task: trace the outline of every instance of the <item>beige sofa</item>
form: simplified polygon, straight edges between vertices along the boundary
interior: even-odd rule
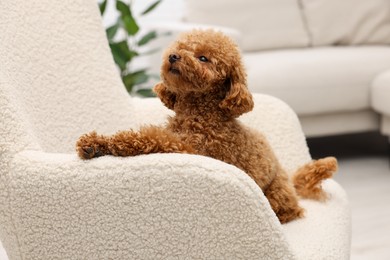
[[[208,1],[186,0],[184,22],[180,24],[158,25],[158,28],[177,32],[200,26],[220,26],[234,29],[226,31],[236,38],[241,46],[248,73],[248,80],[250,91],[269,94],[277,97],[289,104],[298,115],[306,136],[311,137],[376,130],[380,129],[384,135],[390,135],[390,0],[248,0],[244,2],[236,0],[220,0]]]

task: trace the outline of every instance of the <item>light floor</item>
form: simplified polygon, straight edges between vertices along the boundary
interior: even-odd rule
[[[314,158],[332,155],[336,156],[339,161],[339,171],[335,178],[346,190],[350,200],[352,211],[352,235],[351,260],[390,260],[390,167],[387,148],[387,140],[375,133],[368,134],[338,137],[315,139],[310,139],[308,142],[311,152]],[[8,260],[8,259],[0,244],[0,260]]]
[[[335,178],[346,191],[349,197],[352,213],[352,233],[351,260],[390,260],[390,162],[389,153],[387,145],[387,139],[375,133],[338,137],[315,139],[309,140],[309,145],[312,155],[317,158],[330,155],[335,155],[339,161],[339,170]]]
[[[352,237],[351,260],[373,259],[378,260],[390,260],[390,176],[389,159],[385,156],[381,157],[366,157],[344,160],[341,165],[339,174],[336,178],[338,181],[346,190],[350,200],[352,211]]]

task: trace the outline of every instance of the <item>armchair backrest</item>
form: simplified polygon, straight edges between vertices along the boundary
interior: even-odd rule
[[[131,106],[131,99],[124,89],[110,52],[96,1],[92,0],[72,0],[68,1],[54,0],[33,1],[5,0],[0,2],[0,81],[1,135],[23,143],[21,136],[27,134],[34,137],[25,144],[33,142],[46,152],[72,152],[77,138],[80,134],[93,130],[110,133],[116,130],[132,127]],[[16,134],[11,125],[18,125],[21,133]]]

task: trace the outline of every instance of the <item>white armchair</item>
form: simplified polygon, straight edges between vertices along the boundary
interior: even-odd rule
[[[65,2],[60,0],[30,1],[17,1],[5,0],[0,3],[0,119],[0,239],[10,259],[327,259],[348,259],[350,242],[350,216],[345,191],[331,179],[323,184],[331,197],[327,203],[301,201],[306,210],[306,218],[281,226],[261,190],[245,173],[235,167],[213,159],[200,156],[176,154],[159,154],[122,158],[108,156],[87,161],[80,160],[73,149],[78,136],[93,129],[106,134],[129,128],[135,128],[144,123],[162,123],[168,112],[157,99],[141,99],[129,97],[120,81],[107,44],[96,2],[92,0],[74,0]],[[310,156],[296,115],[282,102],[269,96],[255,95],[255,110],[241,119],[245,122],[265,132],[282,163],[290,172],[309,160]]]

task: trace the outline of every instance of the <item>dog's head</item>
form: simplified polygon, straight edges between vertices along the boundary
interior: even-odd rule
[[[182,34],[165,52],[163,56],[163,63],[161,69],[161,74],[162,82],[156,85],[154,89],[157,94],[163,102],[168,108],[173,109],[176,101],[177,96],[193,93],[218,93],[224,97],[219,104],[219,108],[224,110],[234,118],[246,112],[250,111],[253,107],[253,101],[250,93],[247,88],[245,71],[243,67],[240,54],[237,45],[228,37],[222,33],[211,30],[194,30],[190,32]]]

